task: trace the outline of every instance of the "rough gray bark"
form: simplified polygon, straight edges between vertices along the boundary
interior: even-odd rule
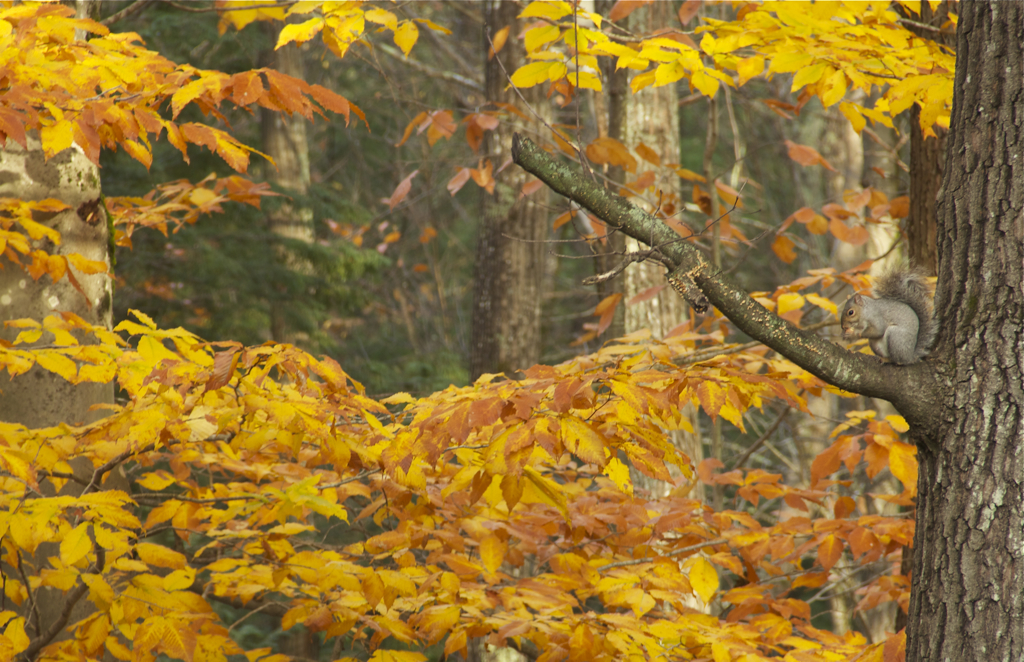
[[[964,660],[1017,662],[1024,659],[1024,364],[1024,162],[1024,2],[960,2],[953,108],[942,196],[937,210],[938,282],[935,307],[943,317],[936,369],[944,389],[936,412],[938,431],[919,444],[919,491],[913,581],[908,626],[907,660]]]
[[[76,145],[46,161],[38,138],[29,136],[27,151],[12,141],[0,152],[0,196],[30,200],[57,199],[72,207],[66,211],[34,219],[60,232],[61,245],[43,247],[52,254],[65,255],[76,253],[95,261],[108,261],[108,225],[101,203],[99,171]],[[41,322],[46,316],[64,311],[73,312],[93,325],[111,326],[112,282],[107,274],[75,274],[86,296],[74,288],[66,277],[55,283],[48,274],[35,280],[19,266],[0,255],[0,315],[4,321],[27,317]],[[113,401],[113,384],[73,384],[37,366],[23,376],[0,382],[0,420],[21,423],[31,428],[44,427],[63,422],[78,424],[94,421],[104,415],[88,411],[92,404]],[[0,328],[0,338],[12,342],[19,332],[17,328]],[[36,345],[52,342],[45,334]]]
[[[884,365],[790,326],[714,274],[706,257],[692,247],[674,243],[670,230],[640,210],[586,180],[521,138],[513,143],[513,156],[517,163],[610,224],[635,237],[650,239],[671,271],[670,282],[696,304],[704,296],[743,331],[828,382],[849,391],[888,400],[906,417],[919,452],[920,470],[913,585],[908,622],[907,660],[923,661],[1016,662],[1024,658],[1024,356],[1024,12],[1024,1],[986,2],[965,0],[960,6],[954,100],[946,170],[937,223],[939,269],[936,308],[943,322],[938,344],[930,359],[910,366]]]
[[[539,360],[541,349],[541,308],[547,269],[547,248],[542,241],[550,234],[546,189],[520,199],[520,189],[530,178],[518,168],[507,168],[496,176],[494,195],[483,195],[481,225],[476,252],[470,359],[470,378],[475,379],[484,373],[512,372],[530,367]],[[512,0],[490,0],[484,4],[485,29],[491,37],[506,25],[511,29],[503,49],[486,63],[486,93],[488,101],[515,104],[528,118],[533,116],[510,86],[507,77],[525,62],[525,50],[518,36],[522,28],[517,16],[523,8]],[[505,117],[495,131],[484,134],[484,155],[497,171],[507,159],[513,133],[512,117]],[[521,91],[533,110],[544,115],[547,111],[546,90],[542,85]],[[547,131],[540,123],[531,121],[528,130]],[[482,43],[485,57],[490,45],[485,35]]]

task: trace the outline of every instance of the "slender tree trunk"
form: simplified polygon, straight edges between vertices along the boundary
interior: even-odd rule
[[[471,380],[485,373],[512,372],[530,367],[539,360],[541,352],[541,308],[547,273],[547,248],[542,242],[549,234],[548,193],[546,187],[525,198],[520,197],[521,186],[533,178],[519,168],[507,168],[497,175],[494,195],[484,195],[481,210],[482,222],[476,251],[470,368]],[[488,0],[484,5],[485,29],[491,38],[504,27],[509,27],[508,39],[501,51],[485,62],[487,101],[516,105],[529,118],[534,112],[549,118],[546,88],[539,86],[520,91],[533,110],[528,109],[510,85],[507,77],[525,62],[525,50],[519,37],[522,27],[516,16],[523,10],[519,4],[510,0]],[[496,130],[485,134],[483,152],[496,171],[508,160],[515,117],[505,117]],[[539,121],[530,121],[528,126],[519,128],[532,133],[547,131]],[[482,52],[487,53],[491,45],[485,35]]]
[[[953,107],[943,187],[937,214],[938,274],[936,309],[943,322],[936,369],[947,390],[937,414],[936,433],[917,438],[920,469],[913,583],[909,615],[907,660],[1018,661],[1024,659],[1024,365],[1024,292],[1024,1],[982,2],[967,0],[960,3]]]
[[[621,85],[622,96],[610,104],[609,135],[618,139],[632,150],[642,143],[658,154],[662,163],[677,163],[680,159],[680,136],[677,86],[673,85],[646,88],[637,94],[627,94],[624,80]],[[648,328],[654,338],[664,339],[672,329],[687,321],[687,304],[672,289],[666,287],[651,299],[624,307],[624,333],[631,333]],[[628,16],[628,28],[635,34],[649,34],[676,21],[674,3],[660,2],[638,8]],[[630,265],[624,272],[621,286],[626,301],[650,288],[665,284],[663,267],[654,261]],[[690,420],[695,430],[693,434],[679,430],[670,433],[673,442],[697,465],[704,457],[698,416],[693,407],[686,407],[683,412]],[[670,204],[681,210],[681,191],[678,178],[673,176],[667,181],[658,181],[659,193],[647,196],[657,198],[654,205],[633,199],[649,212],[654,212],[657,205]],[[665,482],[654,480],[633,468],[631,475],[634,485],[654,496],[667,494],[670,486]],[[621,245],[628,252],[647,248],[632,238],[625,238]],[[653,166],[640,160],[637,174]],[[611,135],[614,126],[620,127],[621,135]]]
[[[273,159],[276,166],[268,165],[268,180],[287,193],[303,196],[307,193],[310,182],[310,168],[306,121],[299,115],[287,116],[261,107],[260,112],[263,150]],[[267,216],[270,232],[287,239],[311,243],[314,238],[312,210],[294,201],[284,200]],[[280,293],[272,295],[270,309],[270,333],[272,338],[280,342],[294,342],[302,338],[289,323],[289,306],[293,303]],[[304,70],[301,51],[295,43],[291,43],[278,50],[265,52],[263,58],[266,65],[284,74],[304,80]],[[292,252],[282,248],[277,257],[290,269],[307,272],[310,268],[301,262]],[[277,27],[268,26],[276,39]]]
[[[937,265],[936,220],[936,205],[944,174],[947,129],[933,125],[934,136],[925,137],[920,125],[920,106],[916,104],[911,109],[910,123],[911,166],[910,175],[910,212],[906,222],[906,234],[908,238],[908,255],[911,262],[924,269],[930,274],[935,274]],[[928,0],[922,0],[918,22],[938,28],[942,27],[948,19],[948,2],[944,1],[933,11]],[[910,29],[920,36],[951,48],[955,47],[955,37],[953,33],[933,32],[911,25]]]

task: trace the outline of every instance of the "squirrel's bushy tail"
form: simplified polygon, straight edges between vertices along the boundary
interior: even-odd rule
[[[928,354],[934,342],[938,327],[933,312],[933,304],[931,292],[927,282],[925,272],[919,268],[901,265],[892,268],[879,278],[874,285],[873,291],[876,298],[898,299],[911,307],[917,315],[919,323],[915,354],[919,360]]]

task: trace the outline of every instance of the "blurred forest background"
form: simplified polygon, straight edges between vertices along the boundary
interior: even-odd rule
[[[510,132],[486,132],[488,144],[479,145],[479,126],[461,119],[501,110],[488,91],[489,45],[502,26],[493,24],[507,4],[513,17],[526,3],[436,1],[388,6],[402,18],[428,18],[452,34],[421,28],[419,43],[407,57],[385,38],[355,44],[342,64],[319,39],[273,51],[281,24],[255,21],[238,31],[211,3],[154,2],[111,27],[140,34],[148,46],[176,62],[233,73],[268,65],[340,93],[364,110],[367,122],[283,122],[270,114],[224,113],[234,137],[275,157],[280,169],[256,157],[247,176],[267,182],[282,196],[264,199],[260,210],[237,204],[166,235],[141,230],[116,255],[115,324],[136,308],[165,328],[182,326],[209,340],[232,339],[248,344],[281,339],[334,358],[376,398],[402,391],[418,396],[468,382],[487,367],[472,363],[476,280],[489,276],[487,259],[478,256],[491,194],[471,180],[453,193],[452,179],[464,168],[485,168],[483,151],[490,149],[494,176],[508,159]],[[629,138],[629,115],[619,137],[633,151],[643,143],[664,161],[742,190],[743,206],[729,214],[734,235],[721,243],[721,268],[748,291],[771,291],[817,268],[847,269],[888,252],[894,239],[891,233],[854,249],[825,234],[802,233],[795,257],[788,265],[770,249],[774,231],[803,206],[818,209],[870,186],[892,199],[908,190],[909,114],[899,116],[895,132],[877,124],[857,134],[836,106],[824,110],[817,98],[798,100],[787,74],[720,91],[712,100],[690,89],[685,79],[658,99],[668,123],[661,134]],[[530,352],[536,361],[553,364],[590,351],[637,325],[623,321],[629,309],[651,303],[635,293],[623,298],[608,327],[595,336],[601,303],[615,285],[583,285],[584,279],[607,270],[602,245],[581,240],[591,231],[581,214],[564,223],[567,202],[535,190],[512,206],[540,205],[545,227],[537,250],[541,331]],[[691,457],[719,456],[731,468],[740,459],[801,482],[845,410],[872,408],[866,402],[823,398],[812,403],[816,418],[807,418],[780,406],[749,416],[747,434],[731,426],[723,430],[695,412],[698,434]],[[586,144],[609,133],[608,98],[585,89],[570,99],[562,89],[534,87],[502,118],[526,135],[538,135],[533,112]],[[103,152],[102,183],[105,195],[140,195],[162,182],[233,174],[218,156],[193,147],[187,164],[169,143],[159,141],[150,171],[124,153]],[[734,18],[733,3],[654,3],[631,14],[629,21],[671,21],[678,32],[690,35],[703,17]],[[850,623],[852,592],[821,606],[823,627],[892,630],[894,610],[878,624]],[[679,219],[691,228],[703,229],[706,217],[689,181],[680,180]],[[830,167],[806,167],[791,158],[789,144],[814,146]],[[262,640],[275,621],[251,618],[235,634]],[[891,475],[859,477],[865,495]],[[115,14],[132,3],[102,2],[101,19]],[[659,336],[688,321],[684,314],[662,321]],[[592,9],[607,15],[615,2],[596,0]],[[400,183],[415,174],[406,195],[395,194]],[[713,496],[718,506],[731,495],[718,486]],[[836,302],[851,293],[838,288],[829,293]],[[522,24],[507,37],[510,49],[523,29]],[[671,288],[655,295],[679,302]],[[697,241],[711,252],[711,233]],[[758,454],[743,455],[758,438]],[[614,168],[595,166],[614,179]]]
[[[122,320],[130,307],[144,311],[163,327],[183,326],[208,339],[230,338],[252,345],[271,339],[274,315],[284,317],[278,332],[311,352],[332,355],[374,395],[403,391],[420,394],[468,381],[475,249],[480,228],[482,188],[471,183],[452,196],[445,186],[460,167],[474,166],[476,158],[455,116],[449,138],[414,134],[399,146],[416,113],[448,110],[466,114],[495,109],[485,101],[484,66],[487,60],[484,2],[417,2],[414,13],[453,31],[449,36],[422,29],[420,43],[408,59],[385,40],[353,48],[342,66],[319,39],[295,48],[302,77],[345,95],[365,111],[368,125],[318,121],[304,126],[307,180],[302,187],[282,186],[274,166],[257,157],[248,176],[269,182],[284,197],[265,199],[261,211],[238,204],[167,235],[144,231],[132,236],[132,250],[117,249],[115,315]],[[836,107],[825,111],[814,98],[796,114],[789,75],[723,92],[711,103],[681,82],[678,92],[679,155],[665,155],[692,172],[710,171],[742,186],[745,205],[730,221],[750,240],[778,227],[795,210],[841,200],[843,190],[871,186],[894,198],[907,189],[908,141],[881,126],[857,135]],[[231,73],[275,64],[276,25],[256,23],[218,35],[219,14],[201,3],[156,3],[117,24],[118,30],[136,30],[150,47],[173,60]],[[595,269],[592,248],[581,241],[578,223],[552,227],[567,204],[551,199],[548,206],[551,241],[544,246],[543,330],[537,355],[548,364],[594,350],[609,334],[574,345],[600,298],[596,287],[581,284]],[[788,266],[768,250],[768,242],[726,245],[722,265],[749,290],[769,291],[813,268],[854,266],[865,259],[850,255],[840,265],[830,235],[807,235],[807,245]],[[139,195],[168,180],[230,174],[228,166],[209,151],[192,147],[187,164],[169,143],[156,143],[150,172],[123,152],[103,152],[103,186],[105,195]],[[554,124],[578,128],[584,145],[599,136],[595,94],[585,90],[570,102],[556,92],[543,101]],[[313,242],[275,234],[273,216],[282,205],[293,205],[312,217]],[[237,113],[226,116],[236,138],[267,152],[266,116]],[[815,146],[835,169],[804,168],[787,156],[786,141]],[[417,170],[410,194],[391,210],[387,204],[398,183]],[[281,244],[302,252],[303,267],[281,262],[274,249]],[[733,11],[726,3],[699,8],[723,19]],[[103,2],[102,16],[116,13],[129,3]],[[709,145],[709,123],[718,135]],[[693,218],[704,216],[689,202]]]

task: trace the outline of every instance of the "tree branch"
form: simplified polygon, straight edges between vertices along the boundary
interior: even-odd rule
[[[911,425],[929,429],[935,424],[934,412],[938,402],[933,363],[927,362],[906,366],[883,364],[876,359],[863,354],[851,352],[821,337],[801,330],[769,311],[743,291],[729,284],[701,253],[662,222],[581,174],[572,166],[557,161],[531,141],[516,134],[513,138],[512,157],[514,162],[546,183],[551,189],[586,208],[607,224],[648,245],[656,247],[675,268],[668,275],[669,282],[692,303],[703,295],[740,330],[826,382],[850,392],[889,400],[905,416]]]
[[[137,0],[123,9],[100,21],[100,23],[108,27],[113,24],[128,17],[140,11],[155,0]]]

